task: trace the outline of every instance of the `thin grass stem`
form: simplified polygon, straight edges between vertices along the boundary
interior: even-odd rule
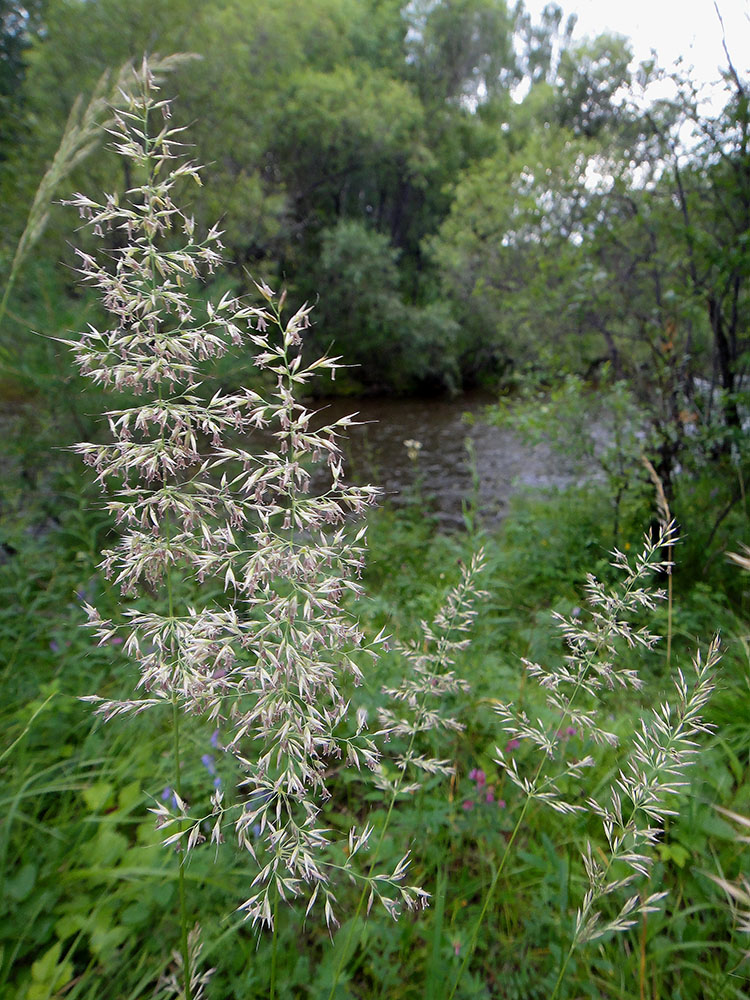
[[[180,919],[181,947],[183,962],[184,988],[185,1000],[192,1000],[190,956],[188,937],[186,891],[184,866],[186,861],[186,851],[183,844],[179,842],[178,888]],[[182,800],[181,783],[180,728],[179,712],[176,699],[174,696],[172,700],[173,718],[173,743],[176,773],[175,782],[175,789],[178,795]],[[184,827],[181,817],[177,825],[182,834]]]
[[[524,802],[521,812],[505,848],[499,865],[495,872],[486,895],[480,912],[467,947],[465,955],[454,981],[453,986],[447,1000],[452,1000],[464,973],[467,965],[473,954],[480,929],[508,857],[532,799],[528,796]]]
[[[386,815],[372,858],[369,868],[371,874],[379,858],[379,855],[396,801],[402,787],[406,772],[406,762],[410,757],[416,739],[417,729],[412,730],[404,761],[404,766],[401,770],[391,796]],[[332,986],[327,1000],[332,1000],[344,966],[348,957],[357,920],[361,912],[367,892],[367,884],[365,884],[359,898],[353,919],[350,923],[349,931],[343,951],[337,967]],[[454,606],[452,615],[444,634],[447,641],[453,631],[461,604],[458,600]],[[435,667],[436,672],[443,668],[449,649],[447,642],[443,646],[444,650]],[[427,695],[423,694],[417,712],[424,712]]]
[[[180,946],[181,950],[184,993],[185,1000],[192,1000],[192,976],[188,930],[185,870],[187,851],[181,837],[177,845],[179,855],[178,870],[178,895],[180,922]],[[173,690],[171,699],[172,709],[173,748],[175,771],[175,790],[179,800],[183,802],[181,769],[180,716],[176,694]],[[144,107],[142,123],[143,128],[145,159],[149,187],[153,189],[156,184],[156,166],[150,154],[148,84],[145,75],[142,81]],[[147,233],[147,239],[151,290],[152,298],[156,296],[158,280],[154,263],[154,233]],[[171,560],[167,559],[165,577],[169,618],[174,626],[174,602]],[[167,511],[164,519],[167,548],[171,545],[171,513]],[[163,388],[160,380],[158,387],[159,404],[163,402]],[[184,832],[184,823],[181,815],[177,823],[180,834]],[[166,441],[166,433],[162,427],[161,442],[163,448]],[[166,472],[162,482],[167,485]]]
[[[274,893],[273,913],[272,945],[269,996],[269,1000],[275,1000],[276,992],[277,967],[278,947],[278,908],[279,892],[277,886]]]
[[[366,883],[360,895],[354,915],[350,923],[347,939],[340,959],[338,964],[331,989],[327,1000],[332,1000],[344,966],[350,951],[355,926],[363,907],[368,888]],[[396,786],[392,794],[384,822],[369,867],[371,873],[379,858],[380,851],[395,803],[403,782],[405,771],[404,769],[399,776]],[[413,748],[416,733],[414,733],[407,750],[407,757]]]
[[[528,808],[532,795],[528,793],[520,814],[507,843],[500,862],[488,890],[468,945],[467,950],[448,998],[452,1000],[467,965],[473,953],[481,926],[510,852]],[[606,647],[614,630],[614,626],[611,622],[599,637],[595,645],[588,652],[583,670],[579,674],[576,684],[567,702],[567,706],[561,718],[559,725],[563,727],[574,703],[601,649]],[[531,787],[536,787],[548,758],[543,757],[538,766]],[[625,587],[626,596],[636,584],[635,576]]]

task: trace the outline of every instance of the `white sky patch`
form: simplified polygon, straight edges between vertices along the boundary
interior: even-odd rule
[[[695,80],[702,84],[711,84],[719,79],[719,69],[727,66],[722,44],[722,32],[713,0],[567,0],[558,0],[566,16],[576,12],[578,21],[573,37],[577,40],[607,31],[623,35],[631,39],[636,63],[650,58],[653,49],[662,68],[670,70],[680,58],[684,68],[693,67]],[[734,66],[741,75],[750,71],[750,0],[717,0],[725,28],[727,46]],[[524,0],[534,22],[538,20],[547,0]]]

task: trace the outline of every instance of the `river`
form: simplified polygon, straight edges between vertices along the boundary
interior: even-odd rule
[[[371,483],[382,487],[389,502],[399,505],[408,501],[419,479],[423,496],[429,498],[431,508],[446,528],[462,524],[462,502],[473,495],[472,464],[466,442],[471,442],[478,482],[479,509],[485,521],[496,523],[506,516],[513,493],[531,487],[563,487],[571,483],[575,474],[561,455],[545,445],[532,447],[523,443],[511,429],[490,425],[482,419],[485,408],[495,400],[491,395],[476,393],[453,399],[403,399],[383,397],[358,399],[335,399],[325,404],[318,402],[314,408],[323,407],[326,422],[356,411],[360,425],[351,429],[344,444],[347,478],[354,483]],[[415,460],[409,457],[404,441],[417,441],[422,445]]]

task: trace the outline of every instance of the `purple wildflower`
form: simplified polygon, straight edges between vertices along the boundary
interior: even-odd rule
[[[175,794],[171,787],[165,786],[161,794],[162,801],[169,802],[173,809],[177,809],[178,807],[177,799]]]

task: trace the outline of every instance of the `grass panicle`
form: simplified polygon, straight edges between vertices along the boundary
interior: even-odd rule
[[[25,226],[16,246],[0,301],[0,327],[4,318],[11,293],[24,262],[43,234],[47,224],[52,203],[62,183],[85,158],[100,144],[102,131],[110,123],[113,110],[129,102],[129,92],[134,80],[133,64],[129,61],[116,72],[106,71],[99,79],[87,103],[81,94],[76,98],[71,109],[57,149],[37,188],[27,217]],[[148,63],[156,79],[176,69],[194,56],[183,54],[175,54],[164,58],[153,55]]]
[[[563,816],[587,812],[601,823],[608,851],[604,852],[587,842],[582,859],[588,885],[576,915],[570,947],[562,961],[552,997],[557,997],[574,950],[585,942],[633,927],[640,915],[652,912],[664,894],[630,893],[614,915],[608,915],[609,900],[649,874],[653,861],[650,853],[662,835],[667,818],[675,813],[670,803],[685,785],[685,772],[698,753],[698,736],[712,732],[703,714],[714,687],[714,672],[720,657],[718,638],[711,643],[704,661],[696,655],[689,681],[681,670],[674,672],[674,694],[640,721],[625,760],[605,794],[583,800],[586,771],[594,766],[597,746],[618,750],[620,740],[607,724],[609,691],[642,691],[643,679],[623,655],[623,649],[651,651],[660,637],[639,620],[668,595],[652,585],[653,574],[670,572],[677,535],[674,521],[667,521],[652,535],[645,536],[643,547],[632,560],[619,549],[612,553],[612,566],[623,575],[618,585],[609,588],[590,573],[586,581],[587,617],[577,608],[572,616],[555,615],[568,652],[563,661],[549,666],[523,659],[527,676],[538,682],[545,706],[534,717],[510,702],[495,702],[495,709],[508,740],[505,750],[497,746],[495,761],[521,793],[522,806],[487,891],[465,955],[449,997],[453,997],[475,947],[483,921],[508,858],[532,803],[541,802]],[[560,744],[567,738],[576,738],[585,754],[560,754]],[[521,761],[514,751],[523,748]]]
[[[112,442],[84,442],[75,447],[106,494],[106,509],[120,525],[120,541],[104,553],[100,569],[120,587],[125,603],[119,618],[103,618],[87,603],[88,623],[101,645],[117,641],[138,666],[137,697],[122,699],[88,698],[105,719],[173,707],[177,761],[179,716],[201,716],[222,732],[222,747],[240,773],[239,796],[229,802],[222,787],[215,787],[207,813],[185,799],[177,773],[171,802],[158,802],[152,809],[168,843],[188,854],[206,840],[220,844],[230,830],[257,866],[241,909],[254,924],[273,926],[276,902],[307,896],[307,913],[318,902],[330,927],[336,922],[332,877],[353,872],[354,860],[370,839],[370,828],[350,833],[344,855],[328,856],[331,834],[320,817],[333,764],[376,769],[380,755],[366,729],[366,713],[351,711],[352,690],[363,680],[361,658],[375,659],[382,635],[368,642],[343,600],[360,594],[366,542],[362,517],[380,495],[376,488],[346,482],[339,438],[353,422],[350,416],[325,425],[297,399],[319,373],[336,374],[337,358],[303,358],[303,335],[310,322],[308,305],[284,317],[284,302],[263,282],[257,286],[264,305],[247,305],[230,294],[203,306],[190,294],[191,284],[220,267],[222,246],[218,226],[202,235],[174,201],[176,189],[189,180],[200,182],[200,167],[181,156],[181,130],[170,127],[170,103],[160,98],[154,73],[145,61],[124,107],[115,111],[110,131],[116,151],[129,159],[136,183],[123,200],[113,194],[98,202],[80,193],[69,201],[103,241],[112,230],[127,234],[127,245],[99,256],[78,251],[82,281],[97,289],[112,320],[108,329],[90,328],[69,343],[81,373],[95,383],[131,397],[105,414]],[[251,349],[260,380],[271,386],[265,395],[250,389],[202,395],[202,365],[238,348]],[[388,875],[360,876],[393,913],[396,899],[414,906],[425,899],[420,889],[404,886],[405,859]],[[203,604],[183,596],[186,581],[219,581],[224,597],[209,596]],[[184,919],[183,974],[190,995],[190,953]],[[326,468],[327,484],[311,489],[313,466]],[[266,447],[244,443],[248,431],[264,431]]]

